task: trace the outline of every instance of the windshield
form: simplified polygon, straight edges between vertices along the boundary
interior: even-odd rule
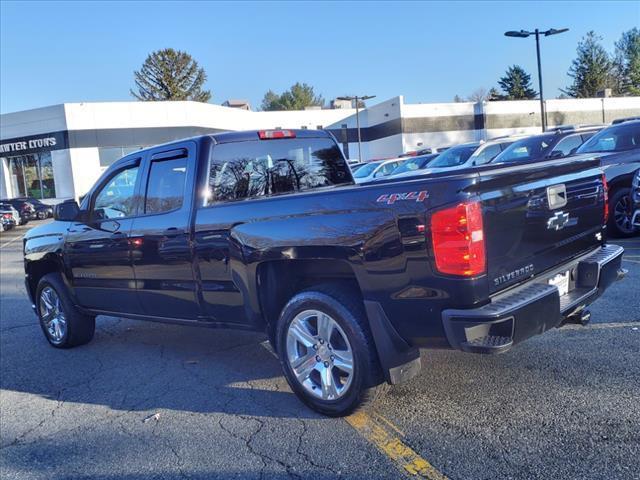
[[[356,172],[352,173],[355,178],[364,178],[370,175],[382,162],[372,162],[360,167]]]
[[[464,164],[479,146],[475,144],[473,145],[462,145],[450,148],[439,155],[432,161],[428,165],[429,168],[439,168],[456,166]]]
[[[540,135],[520,140],[512,144],[508,147],[499,155],[495,158],[494,163],[507,163],[524,162],[543,157],[549,149],[553,142],[555,135]]]
[[[577,153],[614,152],[636,149],[640,148],[640,122],[633,122],[626,124],[622,124],[605,129],[595,135],[580,147],[577,151]]]
[[[392,175],[414,171],[425,167],[425,165],[432,159],[437,155],[426,155],[428,156],[417,157],[407,160],[395,169],[392,173]]]

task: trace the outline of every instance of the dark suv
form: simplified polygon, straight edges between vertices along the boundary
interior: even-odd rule
[[[632,208],[631,189],[633,175],[640,166],[640,120],[627,120],[613,125],[596,134],[577,150],[577,154],[595,154],[599,157],[608,182],[609,194],[609,209],[611,213],[609,217],[608,232],[620,237],[627,237],[633,235],[637,232],[632,223],[633,212]]]
[[[640,169],[638,169],[634,177],[632,184],[632,191],[631,195],[633,216],[632,217],[632,223],[635,228],[640,232]]]
[[[12,200],[16,201],[27,202],[31,204],[35,210],[35,215],[38,220],[42,220],[48,218],[53,217],[53,206],[46,204],[42,202],[38,199],[31,197],[20,197]]]
[[[601,126],[588,126],[584,127],[563,127],[559,128],[554,131],[528,137],[517,141],[513,143],[488,163],[507,163],[511,164],[532,162],[541,160],[558,159],[568,156],[576,152],[578,148],[600,130],[605,127]]]

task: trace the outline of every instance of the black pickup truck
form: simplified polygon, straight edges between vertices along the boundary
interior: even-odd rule
[[[395,384],[415,376],[420,370],[419,348],[452,348],[474,353],[499,353],[532,336],[568,322],[588,321],[587,306],[625,273],[621,268],[622,247],[606,244],[606,191],[598,160],[557,160],[522,166],[492,166],[396,181],[355,185],[348,166],[335,140],[327,132],[304,130],[268,130],[207,135],[135,152],[111,165],[79,205],[70,201],[56,206],[54,222],[30,230],[24,241],[26,287],[47,339],[55,347],[68,348],[92,340],[97,314],[193,325],[265,331],[278,355],[290,387],[307,405],[327,415],[343,415],[372,398],[384,382]]]

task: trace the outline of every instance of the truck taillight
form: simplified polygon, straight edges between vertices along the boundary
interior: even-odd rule
[[[296,137],[295,131],[289,130],[262,130],[258,131],[258,135],[261,140],[273,139],[292,138]]]
[[[486,262],[482,214],[480,202],[465,202],[449,208],[435,212],[431,218],[431,231],[436,267],[440,273],[469,277],[485,273]]]
[[[608,185],[605,174],[602,174],[603,191],[604,195],[604,224],[608,223],[609,213],[608,190]]]

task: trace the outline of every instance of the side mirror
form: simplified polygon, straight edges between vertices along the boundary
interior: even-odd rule
[[[561,158],[564,156],[563,152],[558,150],[551,153],[549,156],[550,159],[556,159]]]
[[[79,217],[80,213],[80,208],[75,200],[69,200],[56,205],[54,209],[54,219],[61,221],[74,221]]]

